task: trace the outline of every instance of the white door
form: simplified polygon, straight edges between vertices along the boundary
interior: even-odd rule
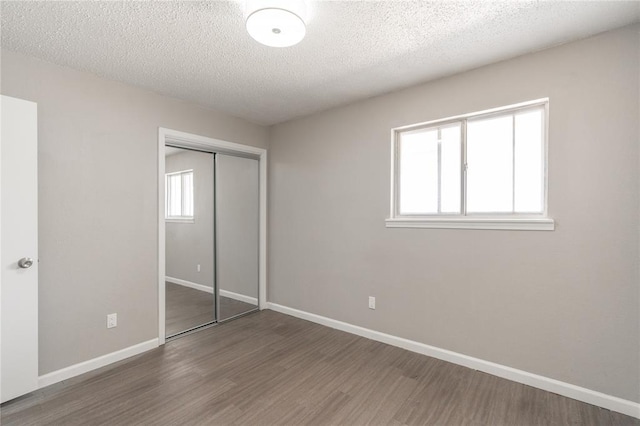
[[[0,282],[1,316],[0,345],[0,400],[4,402],[37,389],[38,383],[38,302],[37,179],[37,104],[2,95],[0,105],[1,114],[0,167],[0,256],[1,261]]]

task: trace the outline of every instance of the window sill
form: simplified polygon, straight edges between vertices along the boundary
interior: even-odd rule
[[[489,230],[528,230],[551,231],[555,230],[555,223],[553,219],[544,217],[530,218],[500,217],[435,217],[431,218],[392,218],[386,219],[386,228],[417,228],[440,229],[466,229]]]
[[[183,218],[185,219],[179,218],[165,218],[165,222],[168,223],[178,223],[191,224],[195,223],[194,219],[192,218]]]

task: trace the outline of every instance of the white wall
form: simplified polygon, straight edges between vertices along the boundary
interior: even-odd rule
[[[633,26],[307,117],[272,127],[270,135],[270,192],[269,301],[524,370],[633,401],[640,401],[639,234],[639,26]],[[384,220],[388,216],[390,180],[390,128],[536,99],[550,97],[549,186],[549,213],[557,221],[554,232],[415,229],[386,229]],[[367,296],[377,296],[377,310],[368,310]]]
[[[158,126],[264,148],[267,144],[267,129],[219,112],[18,54],[2,49],[1,78],[2,94],[37,102],[39,122],[39,211],[40,303],[39,314],[40,375],[158,337],[157,184]],[[118,312],[118,328],[106,330],[106,314]]]

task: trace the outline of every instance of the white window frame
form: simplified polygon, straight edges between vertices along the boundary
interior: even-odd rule
[[[548,216],[548,134],[549,102],[548,98],[544,98],[492,109],[391,129],[391,193],[390,216],[386,221],[386,228],[429,228],[462,229],[517,230],[555,230],[555,221]],[[543,212],[539,214],[501,213],[466,213],[465,208],[467,187],[466,156],[466,133],[467,121],[497,115],[515,112],[536,107],[543,107],[543,118],[544,122],[543,135],[543,147],[544,151],[543,166]],[[401,133],[428,128],[445,126],[460,121],[462,130],[462,165],[461,194],[462,202],[460,214],[400,214],[399,171],[399,143]]]
[[[195,211],[195,188],[194,173],[193,169],[188,169],[175,172],[170,172],[165,174],[165,222],[182,223],[195,223],[194,217]],[[168,182],[170,176],[181,175],[181,183],[182,188],[181,195],[184,194],[184,180],[182,176],[186,174],[191,174],[192,194],[192,207],[193,215],[189,216],[182,215],[180,216],[169,216],[169,210],[170,198]],[[184,212],[185,208],[184,203],[185,201],[182,195],[181,204],[181,211]]]

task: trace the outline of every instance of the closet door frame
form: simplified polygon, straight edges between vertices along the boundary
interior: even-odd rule
[[[259,275],[258,308],[262,310],[267,308],[267,270],[266,255],[267,243],[267,150],[260,148],[221,140],[165,128],[160,127],[158,134],[158,338],[160,346],[165,343],[165,277],[166,273],[165,256],[165,188],[165,148],[167,144],[178,147],[231,155],[256,159],[259,161]]]

